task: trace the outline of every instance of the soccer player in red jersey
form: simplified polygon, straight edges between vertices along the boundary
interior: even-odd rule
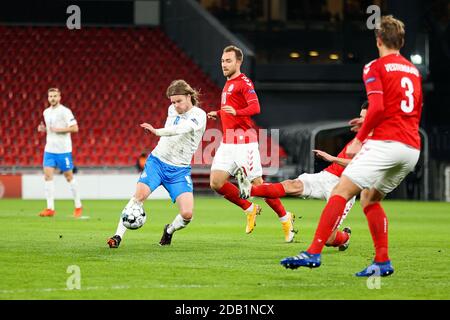
[[[240,68],[243,62],[243,55],[242,50],[234,46],[228,46],[223,51],[221,61],[223,73],[227,80],[222,93],[220,110],[208,113],[208,118],[215,119],[220,118],[222,126],[223,138],[214,158],[211,168],[210,182],[211,188],[231,202],[242,208],[247,216],[246,233],[251,233],[256,225],[256,216],[260,214],[261,209],[259,205],[250,202],[241,198],[237,187],[229,181],[230,176],[234,176],[237,169],[243,166],[247,171],[248,177],[255,185],[263,183],[261,161],[258,146],[258,136],[251,117],[260,113],[260,104],[252,82],[245,74],[241,73]],[[281,222],[286,242],[292,242],[295,235],[294,226],[294,215],[286,211],[279,199],[265,199],[266,203],[277,213]]]
[[[409,172],[413,171],[419,158],[421,143],[419,133],[419,125],[422,108],[422,98],[421,77],[417,68],[399,53],[404,44],[404,24],[391,16],[382,16],[379,28],[375,30],[376,42],[380,57],[364,66],[363,77],[370,106],[365,120],[355,139],[347,149],[347,155],[355,156],[343,172],[338,184],[333,190],[332,195],[323,211],[313,240],[309,248],[296,256],[283,259],[280,263],[287,268],[309,267],[313,268],[321,266],[321,254],[325,242],[333,231],[342,214],[346,202],[365,188],[369,189],[368,196],[361,200],[375,247],[375,257],[372,265],[354,275],[361,277],[368,277],[372,275],[389,276],[394,272],[388,253],[388,221],[384,210],[380,204],[385,195],[397,187]],[[373,135],[363,144],[367,137],[373,129]]]
[[[299,197],[309,199],[319,199],[328,200],[333,189],[339,181],[341,175],[345,168],[351,160],[346,154],[347,147],[353,142],[351,140],[336,157],[320,150],[313,150],[317,156],[332,164],[320,172],[312,174],[304,173],[292,180],[286,180],[279,183],[265,183],[261,185],[252,186],[246,176],[245,171],[239,168],[236,174],[238,178],[238,183],[241,197],[245,199],[251,196],[255,196],[269,198],[280,198],[288,196]],[[338,247],[341,252],[348,248],[351,233],[351,229],[348,226],[341,231],[338,230],[344,220],[354,204],[356,197],[352,197],[347,203],[340,221],[334,231],[326,241],[326,246]],[[368,105],[367,101],[361,106],[360,117],[350,120],[351,130],[357,132],[364,120],[367,111]]]

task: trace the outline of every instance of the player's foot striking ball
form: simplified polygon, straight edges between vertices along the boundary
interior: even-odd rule
[[[118,235],[114,235],[114,236],[110,238],[107,240],[107,244],[108,244],[110,248],[118,248],[120,244],[121,241],[121,237]]]

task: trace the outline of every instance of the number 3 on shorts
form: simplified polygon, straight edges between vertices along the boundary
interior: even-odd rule
[[[401,103],[401,108],[405,113],[409,113],[413,111],[414,107],[414,95],[413,97],[414,89],[413,83],[409,78],[405,77],[404,76],[401,80],[401,86],[406,89],[405,94],[408,99],[408,101],[402,100]]]

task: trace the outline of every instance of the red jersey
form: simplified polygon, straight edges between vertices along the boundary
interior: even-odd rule
[[[237,77],[227,81],[222,91],[221,106],[232,106],[236,111],[236,116],[225,112],[221,110],[218,113],[221,119],[223,135],[223,142],[236,144],[257,142],[257,134],[254,123],[250,117],[260,113],[260,105],[252,82],[242,73]]]
[[[326,171],[338,177],[341,177],[343,171],[346,168],[336,163],[333,163],[323,170]],[[339,158],[347,159],[351,159],[346,154],[347,147],[350,145],[353,140],[353,138],[341,151],[337,156]]]
[[[357,137],[360,141],[364,141],[372,129],[374,130],[371,139],[377,140],[392,141],[400,142],[420,150],[421,143],[419,133],[419,125],[422,109],[422,92],[421,75],[415,66],[405,58],[399,54],[391,54],[373,61],[366,65],[363,72],[363,77],[369,102],[369,108],[363,125],[357,135]]]

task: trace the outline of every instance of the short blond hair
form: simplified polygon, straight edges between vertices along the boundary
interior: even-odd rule
[[[379,28],[375,29],[376,37],[380,38],[383,43],[387,48],[391,49],[400,50],[404,45],[405,27],[403,22],[395,18],[391,15],[381,17],[381,22]]]
[[[60,90],[58,89],[60,88],[52,87],[54,88],[49,88],[48,91],[48,93],[52,92],[56,92],[61,94]]]
[[[179,79],[180,80],[175,80],[171,83],[167,89],[166,94],[168,98],[175,95],[190,95],[192,104],[198,107],[200,103],[199,98],[199,92],[191,87],[185,80]]]
[[[236,58],[239,61],[243,62],[244,56],[243,51],[239,48],[233,45],[231,45],[226,47],[225,47],[223,51],[224,53],[227,52],[235,52]]]

